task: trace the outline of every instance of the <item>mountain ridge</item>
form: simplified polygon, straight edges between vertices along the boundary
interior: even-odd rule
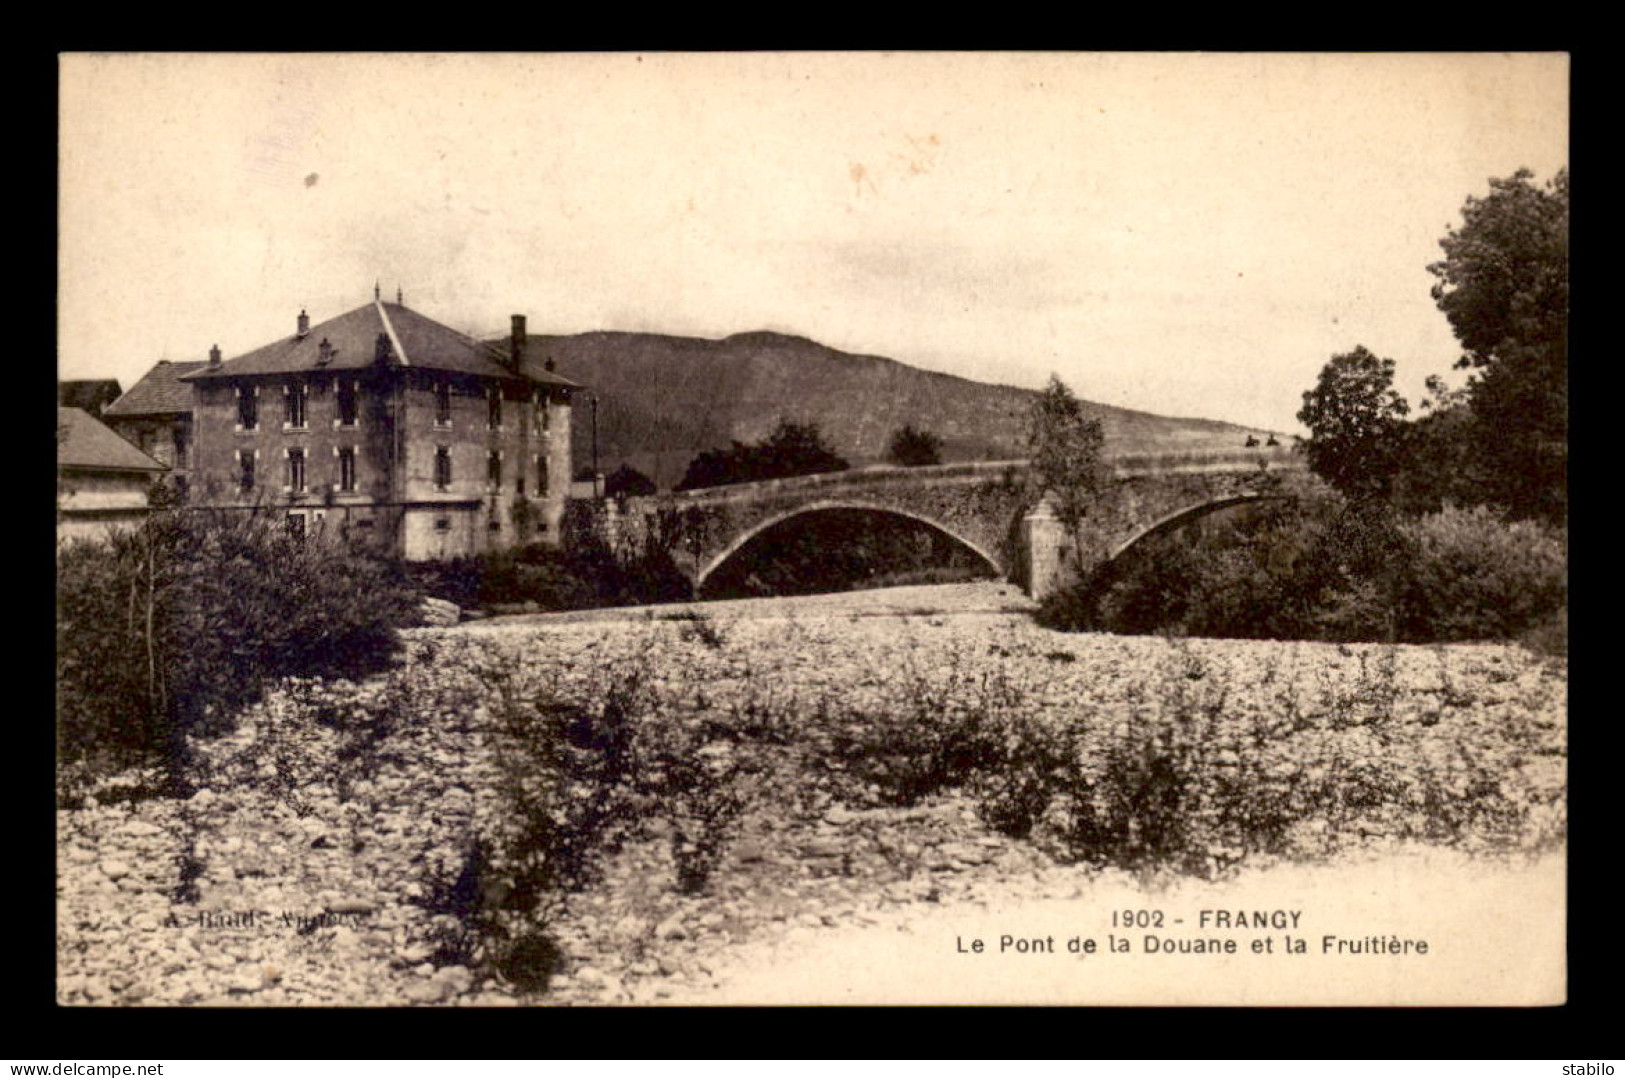
[[[767,330],[746,331],[718,339],[597,329],[573,335],[530,335],[524,353],[530,364],[554,360],[556,372],[586,387],[597,399],[598,469],[606,474],[627,463],[668,489],[680,480],[689,462],[702,451],[764,439],[783,417],[816,424],[834,449],[855,467],[883,460],[893,431],[908,423],[941,437],[943,462],[1025,457],[1026,418],[1039,391],[923,369],[886,356],[845,352],[800,336]],[[1242,446],[1248,435],[1265,436],[1267,431],[1214,419],[1174,417],[1082,400],[1086,415],[1101,419],[1109,447],[1127,452]],[[572,442],[577,471],[591,468],[593,460],[592,406],[579,400]],[[491,345],[507,349],[506,338],[490,340]]]

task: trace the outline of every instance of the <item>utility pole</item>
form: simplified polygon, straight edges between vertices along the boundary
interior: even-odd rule
[[[590,396],[592,415],[592,467],[595,498],[601,498],[603,494],[599,464],[598,437],[598,399],[595,392]]]

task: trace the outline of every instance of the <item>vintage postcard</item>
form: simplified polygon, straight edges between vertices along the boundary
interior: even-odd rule
[[[57,1003],[69,1007],[490,1007],[853,1004],[1555,1006],[1567,1001],[1567,530],[1568,58],[1565,54],[935,53],[62,54],[59,64]]]

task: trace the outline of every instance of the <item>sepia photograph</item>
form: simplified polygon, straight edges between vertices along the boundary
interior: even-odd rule
[[[59,1008],[448,1008],[832,1005],[1555,1007],[1568,1002],[1568,424],[1570,56],[1563,53],[626,52],[591,53],[62,53],[58,58],[55,998]]]

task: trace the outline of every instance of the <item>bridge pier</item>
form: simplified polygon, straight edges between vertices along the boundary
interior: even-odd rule
[[[1069,584],[1075,576],[1067,565],[1071,555],[1069,539],[1049,497],[1045,497],[1022,518],[1022,537],[1026,566],[1026,579],[1020,582],[1030,598],[1040,602]]]

